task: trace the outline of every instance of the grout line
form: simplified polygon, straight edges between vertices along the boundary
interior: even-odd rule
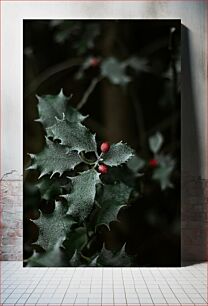
[[[176,298],[180,305],[181,305],[181,304],[176,295],[175,296],[175,291],[174,293],[173,288],[171,288],[169,283],[168,283],[166,278],[165,280],[164,274],[163,276],[160,270],[159,271],[159,272],[162,277],[167,284],[169,288],[173,294],[175,298]],[[168,271],[170,275],[172,275],[171,272],[172,271]],[[160,288],[160,285],[159,286]]]
[[[66,295],[67,290],[69,287],[75,273],[75,269],[74,269],[72,274],[71,277],[70,281],[64,295],[62,301],[62,303]],[[77,297],[77,292],[76,294],[75,301]]]
[[[125,299],[127,305],[126,291],[124,280],[123,275],[123,270],[124,269],[120,268],[121,272],[121,276],[124,289]]]
[[[163,297],[167,303],[166,305],[177,306],[182,304],[187,306],[190,305],[205,306],[206,302],[205,301],[196,288],[198,283],[199,288],[204,285],[204,280],[202,279],[206,277],[205,265],[194,266],[187,269],[183,268],[144,268],[118,268],[107,270],[110,272],[105,275],[105,268],[100,268],[97,270],[75,268],[67,274],[67,270],[55,268],[51,269],[47,268],[34,268],[26,269],[21,266],[19,262],[3,262],[2,266],[3,268],[3,280],[6,280],[6,289],[12,289],[11,293],[5,298],[8,299],[14,291],[16,289],[22,286],[21,298],[17,298],[16,303],[21,299],[28,289],[33,290],[27,294],[29,295],[22,304],[26,305],[27,301],[38,287],[42,290],[38,298],[39,299],[46,289],[50,288],[51,280],[55,279],[55,287],[50,289],[53,291],[50,300],[56,292],[57,289],[66,289],[64,293],[60,293],[61,302],[56,304],[57,306],[62,303],[70,286],[75,278],[75,284],[77,284],[74,292],[75,298],[74,305],[79,306],[76,302],[79,288],[85,288],[85,284],[90,282],[90,287],[87,287],[88,290],[86,294],[87,302],[83,305],[93,305],[89,303],[90,299],[88,295],[93,289],[92,284],[96,284],[96,280],[99,280],[99,288],[95,286],[101,294],[101,298],[102,300],[104,281],[111,277],[112,283],[111,298],[113,295],[113,302],[111,306],[116,305],[114,306],[122,305],[119,303],[115,304],[115,288],[124,290],[126,304],[134,306],[141,305],[139,294],[139,290],[137,294],[137,288],[139,288],[139,282],[145,285],[146,291],[153,302],[148,305],[155,305],[154,298],[154,289],[152,293],[151,288],[156,288],[162,299]],[[167,302],[165,295],[165,291],[162,290],[163,282],[167,285],[165,287],[178,301],[177,291],[184,295],[190,302],[187,304],[180,303],[172,305]],[[128,303],[127,296],[127,292],[126,288],[131,288],[131,292],[135,290],[139,303],[135,304]],[[184,292],[186,283],[187,287],[194,290],[193,294],[197,294],[199,298],[205,302],[194,302],[191,304],[191,290],[189,297],[189,292]],[[69,277],[66,288],[64,285],[65,281],[62,277],[66,273],[65,278]],[[176,285],[175,292],[171,285],[171,280]],[[34,281],[34,287],[32,282],[28,287],[30,279]],[[103,303],[101,299],[102,306],[107,306],[107,304]],[[36,305],[40,306],[42,304],[37,301]],[[193,287],[192,280],[195,282]],[[47,281],[50,282],[47,287]],[[143,306],[148,306],[147,304],[143,304]],[[93,306],[101,305],[100,303]],[[83,299],[85,294],[83,293]],[[150,284],[154,285],[151,287]],[[41,288],[39,286],[41,283]]]
[[[114,288],[115,290],[114,284],[115,286],[114,282],[114,278],[113,269],[112,272],[112,277],[113,291],[113,305],[115,305],[115,293]]]
[[[141,274],[144,281],[146,285],[146,287],[148,291],[152,301],[153,306],[154,304],[151,293],[150,292],[145,279],[143,273],[142,272],[144,271],[141,270]]]
[[[130,270],[134,284],[134,288],[138,299],[140,305],[141,305],[139,296],[136,289],[135,284],[135,279],[134,275],[132,271],[132,269]]]

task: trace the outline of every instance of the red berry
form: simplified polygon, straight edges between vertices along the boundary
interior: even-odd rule
[[[90,66],[92,67],[96,67],[100,64],[100,60],[98,58],[94,57],[90,59]]]
[[[106,174],[108,171],[108,167],[104,164],[100,164],[98,168],[98,171],[102,174]]]
[[[158,161],[156,159],[153,159],[149,160],[149,166],[153,168],[157,167],[158,165]]]
[[[110,144],[107,142],[103,142],[100,147],[101,151],[101,152],[106,153],[108,152],[110,148]]]

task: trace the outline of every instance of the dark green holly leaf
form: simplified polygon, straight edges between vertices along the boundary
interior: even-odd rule
[[[118,184],[110,185],[104,185],[104,188],[103,193],[101,197],[99,197],[98,201],[101,207],[98,213],[97,219],[96,222],[96,226],[103,224],[107,225],[109,228],[109,222],[117,220],[117,216],[120,209],[127,204],[129,198],[132,190],[132,188],[122,183],[116,183]]]
[[[76,250],[81,251],[87,242],[87,237],[86,228],[82,227],[80,227],[73,230],[71,230],[67,236],[66,240],[64,241],[63,246],[65,249],[66,254],[70,257],[72,257],[75,251]]]
[[[64,112],[66,119],[70,122],[81,122],[85,120],[88,116],[84,116],[74,108],[69,105],[68,105],[65,114]]]
[[[97,263],[99,256],[98,255],[92,259],[91,260],[88,265],[90,267],[94,267],[98,266],[98,261]]]
[[[85,266],[92,267],[99,266],[98,262],[97,264],[98,255],[94,255],[91,257],[87,257],[80,252],[81,251],[76,250],[75,251],[69,262],[71,267],[87,267]]]
[[[136,155],[134,155],[127,163],[128,168],[134,173],[137,174],[139,170],[141,170],[145,165],[145,161],[138,156]]]
[[[91,22],[93,23],[85,24],[84,28],[84,32],[82,38],[82,40],[77,43],[77,47],[79,48],[80,55],[81,54],[85,52],[89,49],[90,49],[94,48],[95,44],[95,40],[100,33],[101,32],[100,28],[100,24],[97,22]]]
[[[133,187],[135,186],[135,179],[136,177],[134,173],[128,168],[126,164],[124,164],[119,167],[110,167],[108,173],[103,176],[102,177],[102,182],[105,184],[114,184],[114,183],[119,181],[123,183],[128,186]]]
[[[32,158],[32,163],[30,167],[27,168],[27,170],[32,169],[39,169],[41,173],[39,177],[40,178],[45,175],[47,174],[51,174],[51,178],[55,173],[59,173],[59,175],[62,175],[64,171],[73,170],[75,166],[82,162],[80,158],[76,151],[70,151],[65,147],[53,142],[46,138],[46,146],[43,151],[35,155],[34,154],[30,154],[31,160]]]
[[[131,67],[133,69],[137,72],[142,71],[149,72],[149,69],[147,63],[147,59],[143,58],[135,57],[137,56],[133,56],[131,57],[126,60],[125,59],[124,65],[127,66]]]
[[[117,60],[116,58],[110,57],[102,61],[101,68],[101,74],[103,77],[107,77],[113,84],[118,85],[124,85],[130,82],[130,77],[126,74],[125,69],[125,65]]]
[[[97,150],[97,147],[95,138],[95,134],[93,134],[84,126],[79,122],[70,122],[64,117],[62,120],[56,119],[56,124],[51,127],[47,129],[47,132],[48,136],[53,137],[54,140],[60,140],[62,145],[65,145],[71,149],[69,150],[74,150],[79,152],[83,151],[88,152],[92,152]]]
[[[163,135],[162,137],[161,133],[157,132],[157,133],[149,138],[149,143],[150,149],[154,154],[158,153],[158,152],[160,149],[163,143]]]
[[[62,44],[68,41],[70,42],[70,48],[75,49],[76,54],[80,55],[86,53],[90,48],[91,50],[94,46],[95,40],[100,33],[100,26],[98,22],[83,23],[78,21],[75,23],[72,21],[67,20],[60,22],[57,21],[51,22],[51,26],[55,28],[54,34],[54,38],[56,42]]]
[[[117,166],[121,164],[125,163],[131,158],[134,156],[134,152],[127,144],[120,142],[119,143],[111,145],[110,149],[107,153],[103,155],[102,159],[105,164],[109,166]]]
[[[73,21],[69,20],[53,20],[50,22],[50,26],[55,29],[54,30],[53,32],[54,34],[54,39],[56,43],[62,44],[71,39],[71,36],[79,29],[79,25],[75,25]]]
[[[69,215],[79,220],[79,221],[83,221],[88,215],[92,209],[95,197],[96,189],[96,184],[100,183],[99,176],[100,174],[96,171],[94,169],[90,169],[90,170],[82,172],[78,176],[71,178],[70,177],[72,184],[72,191],[71,193],[64,196],[62,196],[66,199],[69,206],[67,213]]]
[[[67,258],[65,254],[61,249],[60,247],[62,243],[62,239],[60,239],[53,248],[46,252],[42,253],[37,253],[35,250],[31,257],[27,259],[27,263],[26,267],[65,267],[69,266],[69,263]]]
[[[60,119],[63,117],[63,113],[64,113],[68,121],[73,122],[80,122],[84,120],[86,118],[75,109],[69,105],[69,101],[71,98],[71,96],[69,97],[64,96],[62,89],[58,95],[50,95],[40,96],[42,97],[37,96],[38,100],[38,107],[39,115],[40,119],[35,120],[41,122],[45,128],[49,127],[55,124],[55,117]]]
[[[50,179],[48,176],[45,176],[45,177],[41,179],[39,183],[36,185],[38,188],[40,192],[42,200],[43,199],[48,200],[52,199],[60,194],[61,190],[60,183],[57,179],[53,178]]]
[[[72,257],[69,262],[71,267],[78,267],[82,266],[80,252],[79,254],[77,250],[76,249]]]
[[[97,263],[102,266],[107,267],[128,267],[132,266],[133,261],[133,257],[128,255],[127,254],[125,250],[125,244],[121,249],[121,250],[117,252],[113,252],[109,250],[107,250],[103,245],[103,247],[99,256],[97,260]]]
[[[39,219],[34,220],[30,220],[38,226],[39,230],[39,236],[37,242],[33,243],[41,246],[44,250],[48,250],[54,247],[61,237],[62,238],[66,238],[67,234],[70,230],[71,226],[76,222],[70,217],[66,215],[67,208],[62,204],[64,203],[56,202],[55,203],[55,208],[53,213],[49,214],[45,214],[40,211],[40,215]]]
[[[152,178],[157,181],[159,181],[162,190],[163,190],[169,187],[172,188],[173,186],[173,185],[170,180],[172,172],[175,166],[175,162],[171,157],[170,155],[166,155],[166,156],[161,154],[157,156],[158,163],[159,163],[158,167],[154,170]]]

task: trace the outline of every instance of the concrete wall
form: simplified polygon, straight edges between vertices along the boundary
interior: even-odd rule
[[[1,243],[1,259],[8,260],[22,260],[22,152],[23,126],[22,121],[23,107],[22,78],[23,74],[22,51],[22,19],[91,18],[107,18],[118,19],[122,18],[149,19],[172,19],[177,18],[181,19],[183,25],[182,34],[182,264],[205,259],[205,230],[207,230],[207,199],[204,195],[207,176],[206,151],[207,137],[207,105],[206,92],[207,76],[206,69],[207,61],[205,57],[206,53],[206,16],[207,12],[206,1],[101,1],[92,2],[78,1],[53,1],[49,2],[39,1],[34,2],[24,1],[3,1],[1,17],[2,26],[1,45],[2,59],[1,126],[1,143],[2,147],[1,164],[2,192],[1,219],[1,229],[3,236]]]

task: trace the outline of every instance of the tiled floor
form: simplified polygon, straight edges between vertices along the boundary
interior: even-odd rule
[[[152,305],[156,304],[161,305],[207,305],[207,264],[201,264],[180,268],[67,268],[22,268],[22,262],[1,262],[1,300],[0,305],[13,305],[17,304],[26,305],[37,305],[35,304],[48,305],[52,304],[61,305],[120,305]]]

